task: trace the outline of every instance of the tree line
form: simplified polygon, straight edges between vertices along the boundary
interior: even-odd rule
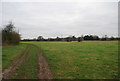
[[[15,27],[13,23],[11,22],[5,26],[2,30],[2,44],[4,45],[8,44],[6,45],[10,44],[14,45],[19,44],[20,41],[68,41],[66,42],[76,41],[80,42],[84,40],[90,40],[94,41],[92,40],[106,41],[116,40],[120,40],[120,38],[116,37],[111,36],[113,37],[108,37],[106,34],[104,37],[100,38],[99,36],[95,35],[87,35],[83,36],[83,35],[79,37],[74,36],[70,36],[62,38],[63,37],[49,38],[46,39],[42,36],[38,36],[37,38],[31,39],[25,39],[21,40],[21,38],[19,32],[15,31]]]
[[[120,40],[120,38],[116,37],[111,36],[113,37],[107,37],[107,35],[103,36],[105,37],[100,38],[99,36],[95,35],[86,35],[84,36],[79,37],[71,36],[70,36],[62,38],[58,37],[54,38],[48,38],[46,39],[42,36],[38,36],[38,38],[30,39],[24,39],[20,41],[68,41],[66,42],[76,41],[80,42],[86,40],[87,41],[88,40],[95,41],[93,40],[98,41],[109,41],[116,40]]]

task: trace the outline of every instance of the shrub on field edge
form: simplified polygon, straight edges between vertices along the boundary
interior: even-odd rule
[[[3,46],[5,44],[16,44],[14,45],[19,44],[20,40],[20,34],[13,29],[15,28],[12,22],[11,21],[8,25],[7,24],[3,30],[2,28],[2,42]]]

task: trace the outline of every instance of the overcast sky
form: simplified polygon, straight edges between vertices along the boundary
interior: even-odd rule
[[[2,26],[6,25],[9,21],[13,21],[14,24],[19,31],[21,35],[22,38],[37,38],[38,36],[42,36],[46,38],[51,37],[58,37],[56,36],[62,37],[60,36],[65,37],[71,35],[79,36],[87,34],[89,34],[101,36],[107,35],[110,36],[118,36],[118,3],[116,2],[70,2],[66,1],[68,2],[6,2],[2,3]],[[1,11],[0,13],[1,15]]]

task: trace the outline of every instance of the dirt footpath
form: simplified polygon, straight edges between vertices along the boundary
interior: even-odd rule
[[[39,79],[52,79],[52,74],[50,70],[47,62],[42,53],[40,53],[38,54],[39,58],[39,74],[38,75]]]
[[[38,74],[38,79],[53,79],[52,76],[53,76],[51,70],[50,69],[47,61],[43,55],[40,51],[39,47],[35,45],[31,44],[29,44],[33,46],[37,49],[38,59],[39,68],[38,71],[39,69]],[[28,54],[29,50],[29,47],[27,46],[24,52],[22,52],[24,53],[20,55],[22,56],[18,59],[14,61],[13,65],[8,68],[3,70],[3,78],[6,79],[10,79],[11,73],[17,69],[19,65],[23,62],[25,58]]]
[[[20,58],[19,58],[13,62],[13,65],[8,68],[3,70],[2,73],[2,77],[5,79],[11,79],[9,77],[13,71],[17,69],[17,68],[23,61],[25,57],[26,57],[29,50],[29,48],[27,46],[25,50],[23,53],[24,54],[21,54]]]
[[[37,49],[38,53],[38,57],[39,65],[39,69],[38,78],[41,79],[53,79],[53,76],[48,64],[48,63],[43,54],[42,52],[41,54],[39,47],[35,45],[34,45]]]

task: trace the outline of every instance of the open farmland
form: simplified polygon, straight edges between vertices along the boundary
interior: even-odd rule
[[[3,68],[8,67],[12,65],[12,61],[8,61],[12,59],[14,60],[18,58],[26,47],[28,48],[27,54],[24,59],[22,63],[18,66],[17,70],[11,73],[10,77],[14,79],[22,78],[29,79],[37,79],[38,77],[39,66],[38,63],[38,55],[37,57],[38,51],[43,54],[47,61],[50,69],[53,75],[53,78],[56,79],[114,79],[118,78],[118,42],[116,41],[84,41],[82,42],[22,42],[20,45],[16,46],[9,46],[12,48],[4,47],[3,50]]]
[[[112,79],[117,78],[118,70],[118,42],[116,41],[86,41],[82,42],[30,42],[33,44],[39,46],[42,53],[43,53],[47,60],[54,75],[54,78],[59,79],[95,79]]]
[[[3,46],[2,49],[2,68],[4,69],[10,67],[16,59],[17,59],[22,55],[25,50],[26,46],[26,44],[22,44],[21,42],[21,44],[14,46]]]
[[[28,79],[37,79],[38,78],[37,73],[38,75],[38,67],[39,69],[37,54],[37,50],[34,46],[30,45],[27,46],[29,46],[28,49],[27,55],[24,60],[22,64],[18,67],[18,69],[11,74],[11,78],[16,79],[21,79],[19,78]]]
[[[28,80],[57,81],[61,80],[68,81],[80,81],[84,80],[89,81],[119,81],[120,79],[119,60],[120,58],[118,54],[119,50],[118,43],[120,40],[118,24],[119,24],[118,20],[120,9],[120,3],[118,3],[118,0],[89,0],[44,0],[46,1],[38,0],[28,0],[24,2],[23,0],[15,0],[11,2],[11,0],[1,0],[0,12],[2,20],[0,24],[1,29],[0,36],[0,45],[2,50],[0,60],[1,58],[1,63],[2,67],[0,68],[2,81],[11,80]]]

